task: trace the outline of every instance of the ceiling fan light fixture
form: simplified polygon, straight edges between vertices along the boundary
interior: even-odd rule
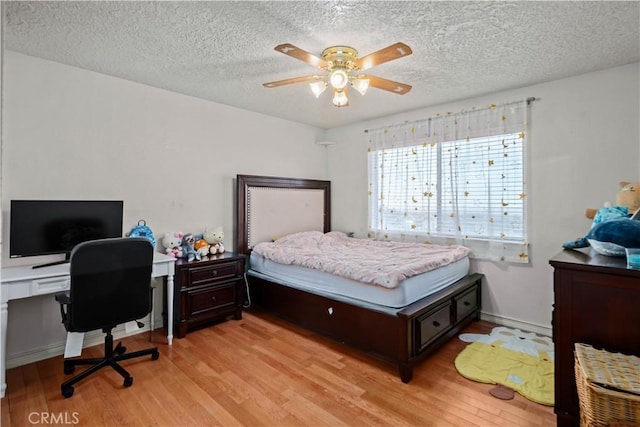
[[[348,92],[349,85],[363,96],[367,93],[369,87],[381,89],[394,94],[403,95],[411,91],[411,86],[406,84],[371,75],[365,74],[365,70],[412,54],[411,48],[405,44],[398,42],[362,57],[358,57],[358,52],[353,48],[341,45],[328,47],[322,53],[321,58],[315,55],[291,44],[287,43],[276,46],[274,50],[323,70],[322,74],[310,75],[263,83],[264,87],[273,88],[291,84],[304,82],[309,83],[313,94],[317,98],[331,85],[333,93],[332,101],[334,105],[340,107],[349,105]]]
[[[356,90],[363,96],[365,95],[369,86],[370,81],[366,78],[365,78],[358,77],[353,80],[351,84],[354,89]]]
[[[326,89],[328,85],[327,82],[323,81],[324,80],[320,80],[309,84],[312,91],[316,98],[320,98],[319,97]]]
[[[349,101],[347,96],[346,89],[334,89],[334,91],[333,104],[337,107],[347,106]]]
[[[344,69],[338,68],[331,73],[330,78],[331,83],[334,88],[340,90],[344,89],[347,85],[349,80],[348,75]]]

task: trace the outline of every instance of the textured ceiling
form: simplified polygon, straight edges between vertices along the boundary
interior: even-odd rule
[[[325,128],[330,128],[394,113],[534,84],[640,61],[640,2],[492,2],[321,1],[119,2],[92,1],[88,2],[3,2],[5,48],[38,57],[253,111]],[[302,83],[276,88],[263,88],[264,82],[315,74],[316,68],[273,50],[277,44],[290,43],[319,56],[324,48],[333,45],[353,46],[363,56],[397,42],[404,42],[413,49],[413,55],[371,68],[370,74],[413,85],[411,92],[402,96],[372,88],[363,98],[352,90],[349,107],[337,108],[332,105],[329,90],[318,99],[311,94],[308,84]]]

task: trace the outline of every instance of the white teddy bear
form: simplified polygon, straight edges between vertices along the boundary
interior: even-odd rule
[[[209,250],[212,255],[225,253],[225,248],[223,243],[224,235],[223,228],[220,226],[211,231],[206,228],[203,234],[203,238],[209,243]]]
[[[182,232],[175,232],[173,233],[167,233],[163,235],[162,243],[165,248],[166,254],[172,257],[177,258],[183,258],[182,244],[182,240],[184,235]]]

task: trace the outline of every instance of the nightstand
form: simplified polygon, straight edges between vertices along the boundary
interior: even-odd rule
[[[174,313],[176,338],[183,338],[188,331],[205,325],[224,320],[231,316],[236,320],[242,319],[244,287],[245,257],[231,252],[226,252],[222,254],[206,256],[202,259],[189,262],[184,259],[177,260],[175,264],[175,306]]]

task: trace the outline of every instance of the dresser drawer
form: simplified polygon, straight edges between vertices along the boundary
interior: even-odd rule
[[[240,270],[241,263],[235,262],[222,262],[212,265],[190,268],[188,271],[189,278],[182,286],[190,287],[194,287],[210,283],[228,280],[239,277],[242,273]]]
[[[417,318],[416,322],[417,330],[416,350],[419,351],[440,335],[450,329],[452,325],[451,318],[451,310],[452,304],[449,302],[429,313],[421,317]]]
[[[236,293],[235,295],[236,284],[233,282],[226,285],[209,287],[193,290],[187,292],[187,313],[189,317],[202,315],[221,310],[227,307],[235,309]]]
[[[478,308],[478,288],[474,286],[474,288],[465,293],[460,296],[455,298],[456,304],[456,323]]]

